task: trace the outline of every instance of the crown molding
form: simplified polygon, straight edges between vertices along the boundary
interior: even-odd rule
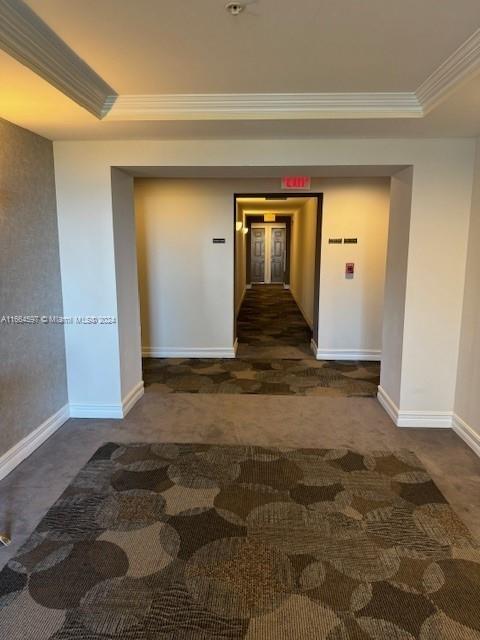
[[[480,28],[471,36],[438,67],[418,88],[415,92],[419,102],[423,106],[424,116],[437,106],[465,80],[480,71]]]
[[[299,119],[344,119],[381,117],[390,118],[422,117],[423,111],[414,93],[387,92],[375,93],[301,93],[229,94],[187,94],[165,95],[120,95],[106,117],[107,120],[176,120]]]
[[[464,81],[480,71],[480,28],[455,51],[413,92],[330,93],[278,94],[238,94],[120,95],[107,116],[107,120],[187,120],[288,119],[315,119],[422,118],[437,106]]]
[[[149,95],[119,95],[91,68],[22,0],[0,0],[0,48],[36,73],[95,116],[110,121],[231,120],[270,120],[422,118],[437,106],[464,81],[480,70],[480,28],[438,67],[414,92],[319,93],[207,94]]]
[[[117,96],[116,92],[97,74],[27,5],[21,0],[0,0],[0,48],[36,73],[98,118],[102,118],[109,111]]]

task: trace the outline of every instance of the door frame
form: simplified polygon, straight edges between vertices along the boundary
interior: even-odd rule
[[[237,215],[237,198],[260,198],[283,199],[304,197],[305,198],[317,198],[317,211],[315,247],[314,299],[314,312],[312,334],[316,344],[318,340],[319,320],[320,273],[321,267],[322,235],[323,221],[323,192],[301,191],[276,191],[278,192],[233,193],[233,235],[234,241],[233,264],[233,312],[234,334],[234,342],[237,338],[237,319],[235,309],[235,303],[237,290],[236,280],[237,272],[236,274],[237,235],[236,231]],[[290,242],[290,236],[288,226],[287,229],[287,242]]]
[[[286,230],[287,226],[286,222],[255,222],[250,224],[250,229],[257,228],[261,228],[265,229],[265,254],[264,259],[265,263],[264,270],[264,274],[265,278],[263,283],[254,283],[257,284],[271,284],[271,246],[272,244],[271,233],[274,228],[281,228]],[[285,235],[285,243],[286,241],[286,233]],[[251,259],[251,252],[250,254],[250,261]],[[285,266],[286,264],[286,257],[285,259]],[[251,237],[250,242],[251,244]]]

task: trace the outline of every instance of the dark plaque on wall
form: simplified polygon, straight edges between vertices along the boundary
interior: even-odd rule
[[[330,238],[329,240],[329,244],[342,244],[342,238]]]
[[[213,238],[213,244],[224,244],[226,243],[226,239],[224,238]]]
[[[356,238],[345,238],[344,240],[344,244],[356,244],[358,243],[358,239]]]

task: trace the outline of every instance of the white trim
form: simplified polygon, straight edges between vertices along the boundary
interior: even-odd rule
[[[120,95],[105,118],[107,120],[126,121],[151,120],[187,120],[290,119],[326,119],[377,118],[417,118],[423,116],[423,109],[414,92],[345,92],[343,93],[320,93],[190,94],[150,95]]]
[[[120,419],[124,418],[122,404],[120,403],[114,404],[92,403],[70,403],[70,417],[75,418],[102,419]]]
[[[452,428],[452,412],[438,412],[434,411],[430,412],[424,411],[419,412],[411,411],[400,411],[397,423],[397,427],[418,428],[425,428],[448,429]]]
[[[324,349],[317,348],[316,357],[318,360],[361,361],[381,361],[382,353],[380,350],[359,349],[356,350],[352,349]]]
[[[130,390],[130,392],[123,398],[122,403],[122,407],[123,417],[125,417],[137,402],[144,394],[144,384],[143,380],[142,380]]]
[[[235,358],[235,346],[222,348],[167,348],[145,347],[142,348],[142,357],[161,358]]]
[[[65,423],[70,418],[69,405],[65,404],[61,409],[51,416],[38,427],[0,457],[0,481],[4,478],[16,467],[39,447]]]
[[[416,96],[419,102],[422,106],[424,115],[428,113],[433,109],[456,88],[464,80],[478,72],[480,65],[480,29],[479,29],[471,36],[455,51],[420,85],[416,91]]]
[[[462,440],[480,457],[480,434],[476,431],[456,414],[454,412],[453,417],[453,429]]]
[[[123,419],[135,404],[144,394],[144,384],[142,380],[130,390],[124,397],[120,403],[107,404],[99,403],[70,403],[70,417],[75,418],[102,419]]]
[[[48,82],[98,118],[102,118],[110,109],[117,96],[116,92],[63,41],[25,2],[6,0],[0,2],[0,48]]]
[[[383,388],[379,385],[377,397],[378,401],[388,414],[396,426],[408,428],[437,428],[448,429],[452,427],[452,412],[424,411],[401,411]]]
[[[379,402],[384,409],[387,413],[396,426],[397,422],[399,413],[399,409],[390,397],[380,385],[378,387],[377,398]]]

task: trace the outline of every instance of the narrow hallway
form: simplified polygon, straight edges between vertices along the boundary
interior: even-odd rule
[[[240,310],[237,322],[238,357],[286,359],[300,359],[312,356],[310,345],[312,333],[290,291],[281,285],[263,285],[255,285],[247,291]]]

